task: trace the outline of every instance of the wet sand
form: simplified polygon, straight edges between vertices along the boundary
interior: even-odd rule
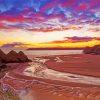
[[[47,79],[39,77],[33,77],[27,76],[22,72],[24,72],[26,68],[30,67],[30,64],[24,63],[22,64],[15,64],[11,65],[16,67],[12,70],[7,72],[5,76],[0,80],[1,86],[5,89],[9,89],[9,87],[19,96],[21,100],[100,100],[100,86],[98,85],[93,85],[91,81],[91,84],[85,84],[77,82],[69,81],[71,82],[57,80]],[[48,65],[47,67],[54,70],[62,72],[68,72],[86,76],[88,75],[93,77],[95,78],[99,78],[100,73],[99,73],[100,68],[99,67],[100,63],[99,62],[99,58],[100,56],[96,55],[66,55],[62,56],[58,56],[60,58],[57,58],[57,56],[55,56],[51,59],[50,60],[48,56],[48,61],[44,62],[43,60],[44,58],[43,56],[40,61],[41,62],[43,61],[44,64]],[[70,75],[70,78],[74,79],[77,76]],[[88,67],[83,66],[84,62],[87,66]],[[81,66],[76,66],[76,65],[80,65]],[[84,72],[84,71],[88,71],[89,72]],[[86,63],[89,62],[91,63]],[[67,66],[70,65],[72,66]],[[65,70],[64,68],[65,66]],[[97,75],[96,73],[97,71]],[[56,61],[55,59],[56,58]],[[88,79],[89,81],[89,78]]]
[[[38,62],[33,62],[30,67],[26,68],[23,72],[23,73],[25,76],[29,76],[39,78],[51,80],[58,81],[71,82],[78,83],[82,84],[80,83],[85,84],[96,85],[100,86],[100,78],[92,77],[93,76],[89,77],[91,76],[81,75],[68,73],[57,71],[50,69],[47,68],[47,66]]]
[[[64,72],[66,72],[78,74],[87,75],[91,76],[100,77],[100,60],[99,62],[100,58],[100,55],[96,55],[82,54],[75,54],[73,55],[66,55],[58,56],[62,61],[61,62],[57,62],[55,59],[57,56],[51,58],[50,56],[50,60],[48,56],[48,60],[49,59],[45,64],[46,64],[48,68],[59,71]]]
[[[4,86],[2,87],[11,87],[17,94],[21,99],[22,100],[100,100],[100,87],[96,86],[83,86],[80,84],[81,85],[76,84],[76,86],[71,86],[71,82],[69,86],[66,82],[66,85],[60,84],[62,85],[53,84],[46,81],[46,82],[33,79],[34,80],[23,80],[17,77],[17,79],[14,79],[10,77],[8,77],[3,80]]]

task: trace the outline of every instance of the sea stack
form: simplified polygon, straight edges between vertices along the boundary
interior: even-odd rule
[[[9,52],[6,56],[6,62],[18,62],[19,61],[17,57],[19,55],[14,51],[13,50]]]
[[[20,51],[17,56],[20,63],[21,62],[28,62],[32,60],[29,60],[27,56],[21,51]]]
[[[14,51],[13,50],[8,53],[7,56],[1,49],[0,52],[0,62],[3,63],[20,63],[27,62],[31,62],[30,58],[29,60],[28,57],[21,51],[18,53]]]

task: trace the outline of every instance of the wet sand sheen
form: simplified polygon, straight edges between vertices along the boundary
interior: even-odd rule
[[[9,71],[2,80],[2,84],[3,82],[4,86],[11,87],[18,94],[21,99],[22,100],[100,100],[100,78],[94,77],[93,76],[91,77],[84,75],[73,74],[64,72],[56,71],[53,70],[48,68],[39,62],[35,62],[32,64],[22,64],[17,65],[17,68],[12,71]],[[60,59],[56,60],[58,61],[57,63],[62,60],[58,60]],[[42,58],[43,63],[45,63],[43,60]],[[22,73],[23,71],[24,73],[24,74]],[[27,74],[28,76],[25,75]],[[42,67],[40,66],[42,65]],[[37,69],[34,69],[35,68]]]
[[[100,98],[100,94],[99,96],[100,91],[97,91],[98,88],[85,88],[77,87],[79,88],[75,87],[77,88],[73,87],[65,87],[61,86],[63,87],[58,86],[54,86],[46,84],[35,84],[37,85],[33,85],[30,90],[30,92],[28,92],[28,94],[23,95],[27,98],[31,96],[33,96],[33,99],[29,99],[32,100],[99,100]]]
[[[40,63],[36,63],[34,62],[31,66],[31,67],[26,68],[23,73],[25,74],[23,75],[34,77],[45,78],[43,79],[57,80],[61,81],[74,82],[88,84],[96,85],[100,85],[100,78],[93,77],[82,75],[67,73],[62,72],[51,70],[53,69],[48,69],[47,67]]]

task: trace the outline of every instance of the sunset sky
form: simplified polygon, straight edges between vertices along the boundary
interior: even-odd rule
[[[0,0],[0,47],[11,48],[52,48],[52,47],[63,48],[72,47],[70,48],[92,46],[98,44],[100,44],[100,0]]]

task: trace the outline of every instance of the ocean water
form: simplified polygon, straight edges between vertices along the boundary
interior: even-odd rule
[[[40,56],[44,56],[57,55],[62,55],[75,54],[82,54],[82,51],[84,50],[29,50],[24,52],[28,55]]]
[[[75,54],[82,54],[82,51],[84,50],[31,50],[19,49],[5,48],[0,48],[1,49],[6,53],[6,54],[12,50],[17,51],[15,52],[23,51],[25,54],[33,56],[44,56],[57,55],[62,55]]]

